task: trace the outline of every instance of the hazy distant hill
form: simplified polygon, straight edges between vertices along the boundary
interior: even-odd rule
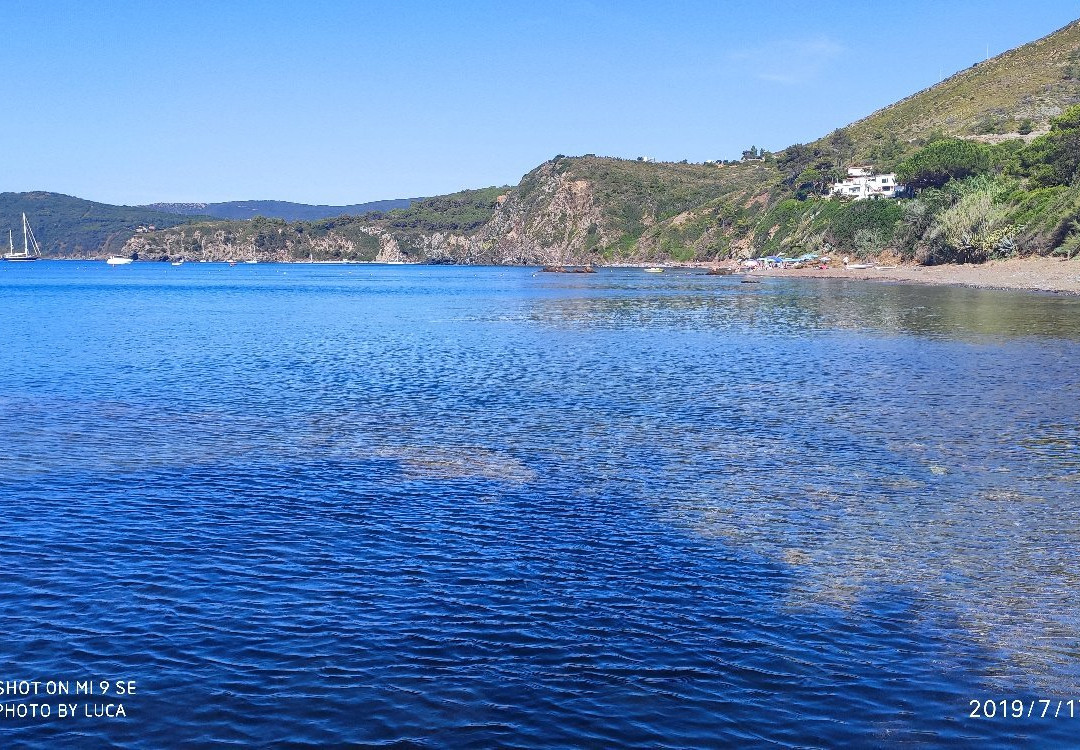
[[[21,248],[23,240],[21,214],[25,213],[45,255],[53,257],[78,257],[95,256],[119,251],[138,228],[152,225],[159,229],[171,227],[192,219],[143,207],[119,206],[95,202],[56,193],[37,191],[21,193],[0,193],[0,245],[7,247],[9,228],[14,236],[14,244]]]
[[[404,198],[374,201],[366,203],[339,206],[313,205],[271,200],[234,201],[215,203],[161,203],[151,204],[145,207],[152,210],[187,216],[207,216],[224,219],[248,219],[258,216],[284,219],[289,221],[302,220],[314,220],[345,215],[359,215],[375,211],[386,211],[407,207],[419,199]]]

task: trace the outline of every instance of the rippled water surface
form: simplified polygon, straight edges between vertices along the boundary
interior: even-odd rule
[[[280,745],[476,747],[799,745],[1070,744],[1080,731],[1080,717],[972,719],[970,700],[1080,700],[1080,300],[1030,294],[773,278],[751,286],[730,278],[617,269],[579,276],[537,274],[532,269],[244,265],[0,264],[0,670],[0,679],[135,679],[123,719],[0,719],[1,745],[143,748]]]

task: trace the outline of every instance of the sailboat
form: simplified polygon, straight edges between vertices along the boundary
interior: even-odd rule
[[[40,259],[40,247],[30,227],[25,213],[23,213],[22,218],[24,238],[24,250],[20,253],[16,253],[14,249],[12,233],[9,228],[9,252],[3,256],[6,261],[34,261]],[[32,248],[33,254],[30,253]]]

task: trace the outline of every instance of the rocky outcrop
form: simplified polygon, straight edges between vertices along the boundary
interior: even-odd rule
[[[618,236],[608,227],[590,181],[557,169],[557,161],[548,161],[530,173],[499,207],[492,219],[480,234],[477,250],[485,262],[517,264],[551,264],[587,262],[590,234],[601,244],[613,242]]]

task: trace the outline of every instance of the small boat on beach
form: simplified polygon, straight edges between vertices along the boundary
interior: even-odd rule
[[[580,267],[552,265],[548,265],[541,268],[541,272],[552,273],[595,273],[595,271],[590,264]]]
[[[849,264],[844,267],[853,270],[862,270],[869,269],[873,267],[871,264]]]

